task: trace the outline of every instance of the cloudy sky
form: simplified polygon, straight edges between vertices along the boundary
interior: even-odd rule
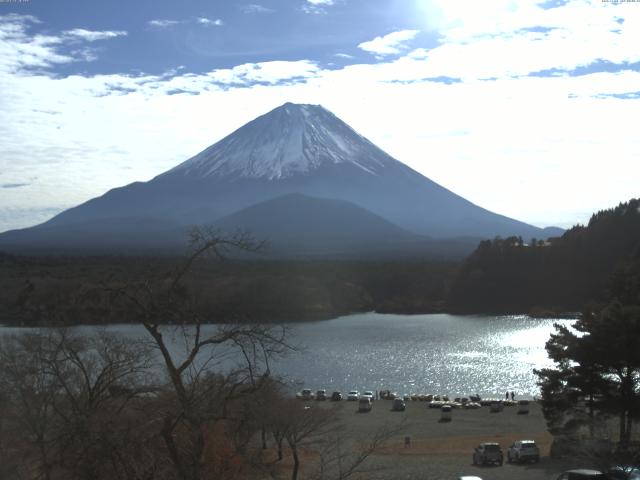
[[[566,227],[587,221],[590,213],[640,195],[640,1],[564,0],[259,0],[251,4],[238,0],[106,0],[0,0],[0,230],[30,226],[116,186],[147,180],[191,156],[257,116],[285,102],[322,104],[387,152],[437,182],[485,208],[541,226],[556,225]]]

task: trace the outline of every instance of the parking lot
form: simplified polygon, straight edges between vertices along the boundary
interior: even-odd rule
[[[380,429],[398,429],[372,459],[378,473],[376,478],[413,479],[454,479],[462,475],[476,475],[484,479],[554,479],[566,469],[591,466],[581,463],[552,460],[548,455],[552,437],[548,434],[543,416],[538,404],[532,404],[528,415],[518,415],[516,407],[507,407],[500,413],[490,413],[489,406],[474,410],[453,409],[451,422],[440,422],[440,409],[428,408],[427,402],[408,402],[405,412],[391,412],[392,401],[376,400],[370,412],[358,413],[357,402],[342,402],[305,402],[313,408],[335,408],[345,433],[357,440],[364,441]],[[540,462],[529,464],[507,464],[506,449],[515,441],[524,439],[536,440],[542,455]],[[497,442],[501,444],[505,457],[503,466],[472,466],[473,449],[481,442]]]

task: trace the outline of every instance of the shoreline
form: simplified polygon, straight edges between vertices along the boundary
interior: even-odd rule
[[[289,318],[276,320],[264,321],[226,322],[218,322],[214,321],[201,323],[201,325],[227,325],[232,324],[245,325],[288,325],[326,322],[349,316],[372,314],[383,315],[393,315],[403,317],[413,317],[431,315],[446,315],[462,317],[472,317],[476,316],[487,317],[526,317],[532,320],[576,320],[582,315],[578,312],[554,313],[524,313],[512,312],[492,313],[478,312],[472,313],[468,312],[462,313],[455,311],[438,311],[416,312],[365,310],[364,311],[338,312],[334,315],[329,316],[321,315],[314,315],[293,319]],[[51,328],[96,327],[139,325],[141,322],[109,322],[99,323],[95,322],[85,323],[47,323],[29,324],[0,320],[0,328],[22,328],[26,329]],[[165,323],[159,323],[164,326],[178,326],[177,324]],[[197,325],[194,323],[182,325],[187,326]]]

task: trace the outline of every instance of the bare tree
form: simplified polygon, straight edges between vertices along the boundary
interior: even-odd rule
[[[188,281],[199,260],[207,258],[221,259],[232,249],[253,253],[263,248],[244,232],[226,238],[213,229],[193,229],[191,236],[191,252],[180,266],[161,278],[148,279],[117,289],[111,289],[113,294],[127,302],[152,340],[154,348],[159,352],[171,387],[172,402],[168,402],[162,413],[162,427],[160,433],[178,478],[182,480],[199,480],[206,470],[205,454],[212,429],[221,422],[234,422],[229,405],[261,389],[270,373],[270,359],[287,351],[291,348],[286,342],[286,327],[270,327],[238,321],[247,319],[215,319],[228,322],[217,326],[210,325],[200,308],[198,298]],[[172,348],[179,340],[181,352]]]
[[[71,334],[63,330],[54,329],[4,339],[0,351],[0,381],[3,391],[7,392],[4,435],[12,435],[21,455],[19,473],[26,478],[42,478],[48,480],[59,478],[104,478],[107,473],[110,478],[126,479],[145,478],[129,474],[121,460],[128,456],[130,451],[135,449],[132,434],[138,437],[144,430],[139,427],[144,417],[133,415],[130,406],[143,393],[152,390],[145,379],[149,377],[150,357],[144,348],[103,332],[91,338]],[[148,445],[148,438],[137,438],[139,445]]]
[[[54,461],[55,430],[56,420],[54,412],[54,403],[58,388],[51,378],[45,374],[41,359],[37,353],[40,348],[39,337],[31,337],[16,337],[5,339],[0,349],[0,388],[5,396],[2,412],[3,420],[3,465],[7,466],[7,462],[13,463],[15,472],[19,477],[30,477],[29,470],[34,477],[50,480]],[[10,443],[18,448],[10,448]],[[31,467],[21,467],[20,463]],[[31,448],[24,448],[28,443]]]
[[[356,441],[350,437],[342,426],[332,429],[322,440],[319,452],[319,459],[316,472],[307,477],[313,480],[345,480],[356,475],[366,474],[367,478],[376,478],[376,474],[382,474],[381,478],[385,478],[380,465],[372,465],[371,459],[389,440],[404,429],[404,423],[392,426],[387,424],[379,428],[369,437],[364,440]]]
[[[290,399],[282,401],[282,413],[287,416],[281,419],[285,425],[281,426],[284,438],[291,452],[293,460],[293,468],[291,474],[291,480],[297,480],[301,464],[300,455],[301,449],[309,448],[319,444],[319,440],[323,434],[327,432],[335,418],[335,413],[334,409],[316,408],[301,405],[300,402],[294,399]]]
[[[335,405],[308,405],[287,396],[281,391],[281,397],[266,410],[268,431],[273,435],[276,445],[279,461],[284,459],[283,444],[287,446],[293,464],[290,476],[292,480],[298,479],[304,466],[304,478],[315,480],[344,480],[360,474],[367,474],[370,478],[373,472],[380,472],[380,465],[372,465],[371,457],[382,448],[389,439],[404,430],[404,422],[394,425],[384,425],[363,439],[355,438],[339,420],[339,407]],[[303,466],[303,457],[307,463]],[[302,455],[303,451],[310,455]]]

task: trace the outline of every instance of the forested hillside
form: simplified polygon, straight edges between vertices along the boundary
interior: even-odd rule
[[[520,312],[545,313],[551,311],[577,311],[582,309],[586,303],[604,301],[618,292],[612,292],[620,282],[615,281],[622,275],[634,275],[633,259],[640,255],[640,199],[633,199],[612,209],[601,211],[593,215],[587,226],[576,226],[569,230],[561,237],[544,242],[513,237],[482,241],[474,252],[463,264],[451,287],[448,298],[449,310],[461,312]]]
[[[429,313],[442,310],[448,282],[458,264],[447,262],[421,261],[211,261],[198,263],[185,286],[192,293],[198,292],[200,314],[210,322],[247,321],[274,322],[324,319],[356,312],[372,311],[406,313]],[[0,254],[0,323],[30,325],[80,323],[89,324],[139,321],[129,309],[121,309],[110,297],[112,291],[140,282],[162,284],[164,278],[180,264],[181,258],[157,257],[20,257]]]

